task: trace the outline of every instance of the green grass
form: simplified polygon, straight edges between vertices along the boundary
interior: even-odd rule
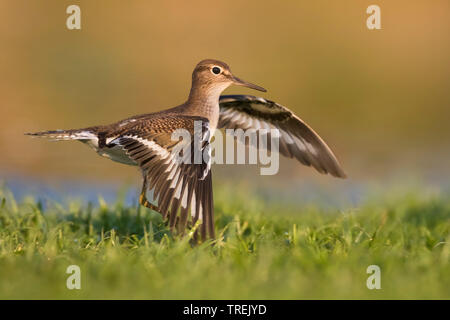
[[[280,203],[268,203],[241,190],[218,188],[215,193],[217,240],[192,247],[187,239],[174,239],[161,223],[158,214],[134,207],[124,207],[120,200],[116,205],[84,206],[72,201],[67,204],[50,203],[44,212],[41,205],[29,197],[18,204],[7,190],[0,191],[0,299],[20,298],[31,299],[41,298],[96,299],[119,298],[142,299],[295,299],[326,298],[333,299],[450,298],[450,199],[438,194],[427,194],[418,191],[386,196],[382,195],[374,196],[359,207],[342,210],[319,209],[313,206],[287,207]],[[67,290],[66,285],[66,268],[73,263],[81,267],[81,290]],[[374,264],[381,267],[381,290],[370,290],[366,288],[367,267]]]

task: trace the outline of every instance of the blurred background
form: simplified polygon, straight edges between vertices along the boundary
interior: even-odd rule
[[[0,71],[0,151],[0,179],[26,187],[29,181],[58,185],[64,183],[118,186],[126,184],[139,187],[140,175],[136,168],[124,166],[100,157],[79,142],[56,143],[27,137],[23,133],[43,130],[76,128],[113,122],[132,115],[160,110],[183,103],[189,91],[192,69],[203,58],[216,58],[228,63],[236,75],[269,89],[262,96],[288,106],[316,130],[334,150],[350,177],[345,181],[323,176],[291,160],[282,162],[280,173],[275,177],[259,176],[257,166],[215,166],[215,181],[239,181],[250,184],[271,185],[281,194],[284,186],[312,182],[321,188],[359,190],[370,183],[380,186],[393,181],[403,183],[410,181],[440,185],[448,184],[450,156],[450,1],[384,1],[378,0],[328,1],[147,1],[141,0],[51,1],[5,0],[0,2]],[[82,30],[66,29],[66,9],[71,3],[81,6]],[[366,8],[372,4],[380,5],[382,30],[368,30]],[[241,87],[231,87],[225,93],[259,94]]]

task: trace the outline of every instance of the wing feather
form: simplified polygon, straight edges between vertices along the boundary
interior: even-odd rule
[[[338,160],[329,147],[315,131],[289,109],[275,102],[258,97],[247,95],[227,95],[219,97],[220,113],[218,128],[237,129],[278,129],[280,137],[279,144],[279,152],[283,155],[290,158],[294,158],[306,166],[312,166],[319,172],[324,174],[328,173],[336,177],[345,178],[346,176]],[[270,140],[271,136],[269,131],[267,134],[267,144],[259,143],[259,147],[265,147],[270,149],[271,145]]]
[[[147,180],[149,190],[153,190],[153,197],[158,203],[158,208],[164,219],[167,219],[169,225],[172,230],[178,230],[182,235],[186,227],[194,225],[198,219],[202,219],[200,230],[202,238],[214,237],[214,219],[212,191],[212,181],[210,169],[211,158],[201,156],[200,164],[193,161],[195,152],[210,152],[209,148],[210,138],[208,120],[200,117],[184,116],[171,116],[170,119],[158,118],[144,119],[128,124],[115,133],[115,138],[110,140],[108,147],[118,146],[122,147],[127,155],[140,166],[143,174]],[[187,142],[182,140],[172,141],[171,136],[178,129],[184,129],[189,131],[191,140]],[[178,145],[183,152],[182,159],[191,161],[180,161],[175,155]],[[202,125],[200,135],[195,130],[195,121],[201,121]],[[194,150],[194,145],[199,145],[202,150]],[[198,143],[194,143],[194,139],[201,139]]]

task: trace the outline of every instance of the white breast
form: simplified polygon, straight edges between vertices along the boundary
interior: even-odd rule
[[[132,160],[125,152],[122,147],[118,146],[110,147],[111,148],[106,147],[101,149],[98,148],[98,141],[97,139],[94,139],[90,140],[82,140],[82,142],[86,144],[90,147],[94,149],[98,154],[113,161],[118,162],[123,164],[136,166],[138,164]]]

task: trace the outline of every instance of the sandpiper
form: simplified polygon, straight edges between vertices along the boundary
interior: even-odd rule
[[[179,142],[172,139],[172,133],[179,128],[191,132],[193,146],[195,137],[194,128],[196,122],[201,121],[202,142],[200,148],[203,150],[209,147],[210,138],[216,129],[224,128],[237,129],[277,129],[279,133],[279,153],[287,157],[296,159],[306,166],[312,166],[319,172],[341,178],[345,178],[345,173],[331,150],[315,131],[286,107],[264,98],[247,95],[220,95],[223,91],[232,84],[246,87],[265,92],[264,88],[243,80],[233,75],[228,65],[218,60],[206,59],[197,64],[192,75],[192,84],[189,96],[186,102],[178,106],[163,111],[135,116],[109,125],[102,125],[80,129],[48,131],[26,134],[58,140],[79,140],[94,149],[100,155],[124,164],[139,166],[143,175],[143,184],[138,203],[162,214],[172,230],[184,233],[187,227],[195,225],[198,221],[202,239],[215,238],[212,183],[210,159],[203,159],[198,163],[181,163],[174,159],[172,152]],[[153,199],[157,204],[150,203],[146,196],[147,190],[153,190]]]

